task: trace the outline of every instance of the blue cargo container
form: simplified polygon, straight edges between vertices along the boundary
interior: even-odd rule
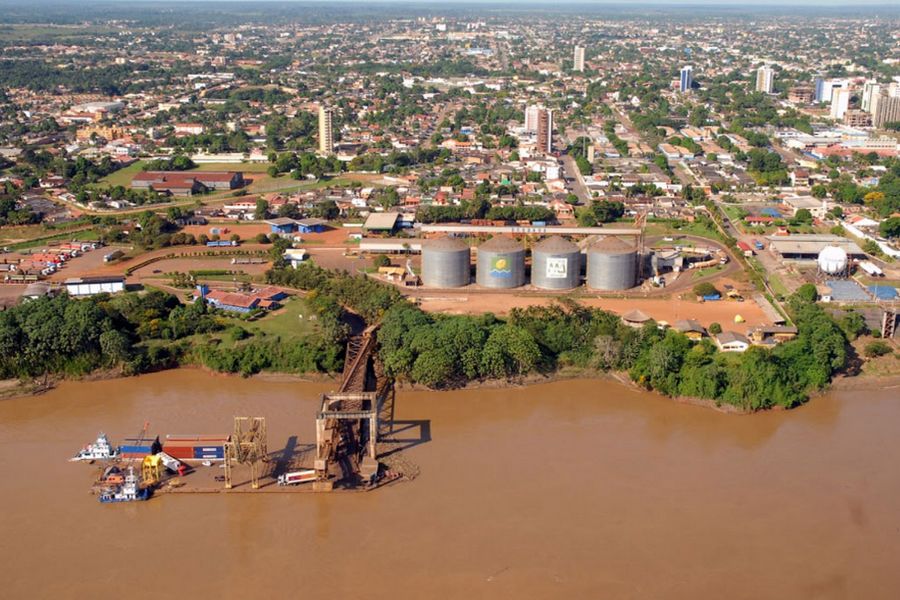
[[[149,455],[153,452],[151,446],[123,445],[119,447],[120,454],[125,455]]]
[[[717,301],[721,300],[721,295],[719,294],[713,294],[709,295],[706,295],[702,297],[704,301]]]
[[[224,459],[224,449],[222,446],[204,447],[196,446],[193,453],[195,459]]]

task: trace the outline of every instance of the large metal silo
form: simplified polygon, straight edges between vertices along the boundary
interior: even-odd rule
[[[579,286],[581,282],[581,275],[582,255],[577,245],[558,236],[545,239],[532,248],[532,259],[531,282],[533,286],[543,289],[554,290],[572,289]]]
[[[488,288],[515,288],[525,284],[525,251],[522,245],[510,238],[502,237],[494,237],[481,245],[478,249],[476,276],[476,281],[480,286]]]
[[[443,238],[430,241],[423,242],[422,249],[422,267],[421,274],[423,285],[427,287],[438,288],[448,288],[461,287],[469,284],[471,277],[471,263],[469,246],[459,239]]]
[[[636,285],[637,253],[635,246],[619,238],[613,236],[609,236],[590,246],[587,255],[587,284],[589,288],[597,290],[623,290],[632,288]]]

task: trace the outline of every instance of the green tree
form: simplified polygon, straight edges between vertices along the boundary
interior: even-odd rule
[[[867,326],[863,315],[855,311],[851,310],[845,313],[839,322],[840,327],[849,340],[854,340],[867,331]]]
[[[703,282],[694,286],[693,291],[695,295],[700,296],[710,296],[715,295],[720,293],[713,284],[709,282]]]
[[[374,259],[373,263],[376,268],[387,267],[391,266],[391,260],[387,255],[381,254]]]
[[[891,353],[892,350],[889,344],[881,340],[877,340],[871,342],[866,345],[863,351],[866,357],[871,358],[877,358]]]
[[[807,283],[800,286],[796,292],[796,296],[800,298],[803,302],[814,302],[818,299],[818,294],[815,284]]]
[[[799,223],[803,223],[807,224],[812,223],[813,219],[811,212],[805,208],[800,208],[796,213],[793,220]]]
[[[507,324],[496,328],[492,331],[485,344],[482,356],[482,374],[487,377],[502,378],[529,373],[536,366],[541,356],[540,349],[531,335],[524,329]]]
[[[256,205],[254,213],[254,218],[257,220],[263,220],[267,219],[269,206],[267,201],[261,198],[256,200]]]
[[[895,239],[900,237],[900,217],[891,217],[881,222],[879,226],[879,231],[882,236],[889,239]]]
[[[127,362],[131,357],[131,344],[128,336],[117,330],[111,329],[100,334],[99,341],[101,351],[111,365]]]

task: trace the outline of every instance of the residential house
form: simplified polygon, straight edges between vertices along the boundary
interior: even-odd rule
[[[747,337],[739,333],[731,331],[725,331],[714,336],[716,344],[721,351],[726,352],[744,352],[750,347],[751,343]]]
[[[753,344],[760,345],[775,345],[795,338],[798,332],[798,328],[791,326],[759,326],[749,329],[748,333],[749,337]]]
[[[693,341],[700,341],[706,334],[706,330],[698,321],[692,319],[688,320],[677,320],[673,325],[674,329],[684,334]]]

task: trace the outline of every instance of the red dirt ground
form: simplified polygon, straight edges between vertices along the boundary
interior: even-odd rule
[[[671,323],[680,319],[695,319],[705,326],[717,321],[726,330],[732,329],[742,331],[750,326],[770,324],[761,308],[751,298],[743,302],[723,301],[701,303],[678,299],[608,298],[589,297],[578,300],[588,306],[605,309],[620,315],[635,309],[639,309],[656,320]],[[488,311],[502,316],[514,308],[522,308],[534,305],[549,305],[555,301],[552,297],[525,296],[497,293],[480,293],[449,292],[437,290],[431,292],[421,291],[417,294],[421,300],[422,310],[452,314],[480,314]],[[742,316],[746,322],[738,324],[733,323],[736,315]]]

